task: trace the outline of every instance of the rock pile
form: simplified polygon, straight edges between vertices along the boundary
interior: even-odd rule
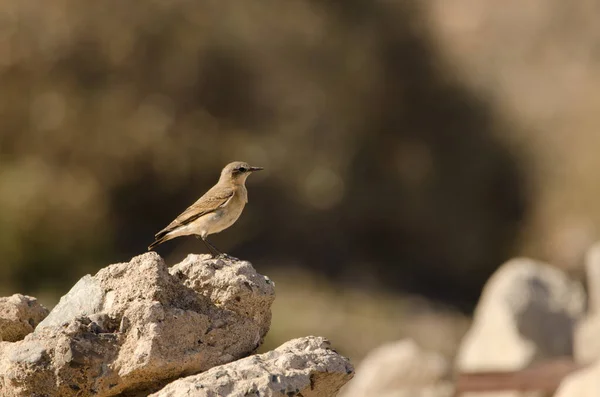
[[[93,276],[85,276],[65,295],[50,313],[33,298],[20,295],[0,299],[0,397],[143,396],[163,397],[270,396],[326,397],[335,395],[355,374],[348,360],[333,350],[326,339],[312,336],[293,340],[268,353],[255,354],[269,329],[275,292],[273,282],[257,273],[250,263],[231,258],[190,255],[182,262],[169,268],[156,253],[147,253],[124,263],[108,266]],[[529,259],[514,259],[501,266],[485,285],[471,328],[465,336],[453,361],[434,352],[425,351],[410,340],[389,343],[373,351],[360,365],[358,377],[343,389],[343,397],[419,397],[482,396],[523,397],[528,396],[583,397],[600,395],[600,345],[596,336],[600,330],[600,249],[599,245],[590,250],[587,260],[588,298],[582,285],[557,268]]]
[[[589,305],[582,285],[557,268],[531,259],[517,258],[503,264],[487,282],[475,311],[472,326],[463,339],[453,363],[433,352],[424,351],[410,340],[387,344],[373,351],[358,367],[357,376],[344,390],[344,397],[378,396],[383,397],[448,397],[452,396],[471,397],[600,397],[600,344],[597,336],[600,332],[600,245],[590,250],[586,264],[588,283]]]
[[[168,268],[158,254],[152,252],[134,258],[128,263],[118,263],[102,269],[96,275],[83,277],[49,314],[32,298],[17,295],[0,300],[0,338],[11,342],[0,342],[0,395],[5,397],[30,396],[107,396],[120,395],[141,396],[156,392],[158,396],[187,396],[254,395],[292,396],[302,392],[305,397],[332,395],[353,376],[353,369],[348,360],[331,350],[324,339],[313,337],[292,341],[269,353],[251,356],[261,344],[270,326],[271,314],[270,307],[275,297],[273,282],[258,274],[249,262],[228,258],[214,259],[208,256],[190,255],[181,263]]]

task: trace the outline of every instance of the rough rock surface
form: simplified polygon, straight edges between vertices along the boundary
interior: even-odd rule
[[[265,397],[276,396],[330,397],[335,396],[340,388],[353,377],[354,370],[349,361],[331,349],[328,341],[321,337],[306,337],[289,341],[273,351],[245,358],[232,363],[213,368],[207,372],[176,380],[150,397],[209,397],[226,396],[230,397],[257,396]]]
[[[390,397],[452,397],[454,390],[451,380],[451,366],[447,359],[438,353],[423,351],[413,340],[407,339],[386,344],[374,349],[361,363],[357,369],[357,375],[348,385],[342,393],[342,397],[363,397],[367,396]]]
[[[0,341],[14,342],[23,339],[27,334],[32,333],[34,329],[48,314],[48,310],[40,304],[35,298],[18,294],[7,297],[0,298]]]
[[[600,243],[596,243],[588,252],[586,258],[586,275],[588,288],[589,302],[587,315],[577,326],[575,334],[575,357],[577,362],[584,363],[590,363],[596,360],[600,359],[600,329]],[[600,389],[597,394],[600,395]]]
[[[250,263],[233,259],[213,259],[208,256],[190,255],[180,264],[169,270],[158,254],[152,252],[133,258],[130,262],[107,266],[95,275],[82,278],[38,327],[22,341],[0,345],[0,396],[109,396],[130,390],[154,389],[179,376],[193,374],[247,356],[260,345],[270,325],[270,305],[274,298],[273,284],[255,271]]]
[[[487,282],[475,312],[473,324],[460,345],[456,365],[461,372],[517,370],[543,359],[573,355],[573,337],[575,324],[581,317],[585,308],[585,294],[580,283],[572,281],[561,271],[550,266],[532,260],[520,258],[512,260],[502,266]]]

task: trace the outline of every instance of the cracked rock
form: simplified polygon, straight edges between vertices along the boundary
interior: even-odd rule
[[[269,352],[249,357],[227,364],[216,367],[203,373],[180,379],[171,383],[149,397],[206,397],[227,396],[231,397],[254,396],[269,397],[273,396],[292,397],[328,397],[335,396],[341,387],[353,377],[354,370],[348,359],[331,349],[329,342],[325,338],[312,336],[292,340]]]

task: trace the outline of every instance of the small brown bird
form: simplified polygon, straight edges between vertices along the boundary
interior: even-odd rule
[[[193,235],[202,240],[212,255],[224,255],[206,240],[208,235],[217,233],[231,226],[239,217],[248,201],[247,190],[245,186],[245,182],[250,173],[264,169],[250,166],[247,162],[231,162],[223,168],[218,183],[209,190],[165,228],[155,235],[155,241],[148,247],[148,251],[161,243],[180,236]]]

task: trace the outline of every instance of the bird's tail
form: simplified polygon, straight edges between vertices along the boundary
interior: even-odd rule
[[[156,239],[153,243],[149,245],[148,250],[149,251],[160,244],[170,239],[167,235],[165,235],[161,237]]]

